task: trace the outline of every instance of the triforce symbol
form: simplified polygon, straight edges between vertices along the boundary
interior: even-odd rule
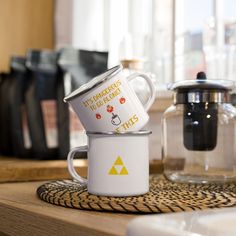
[[[124,164],[120,156],[119,155],[113,165],[108,174],[111,175],[128,175],[128,173],[127,169]]]

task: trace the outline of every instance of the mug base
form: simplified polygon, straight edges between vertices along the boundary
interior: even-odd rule
[[[89,193],[95,195],[101,196],[116,197],[123,197],[138,196],[143,195],[147,193],[148,193],[149,189],[147,189],[143,191],[124,193],[115,193],[109,192],[107,193],[94,191],[88,190]]]

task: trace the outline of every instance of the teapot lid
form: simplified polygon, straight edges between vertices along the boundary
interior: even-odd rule
[[[180,92],[187,92],[197,90],[201,90],[224,91],[230,91],[235,85],[235,81],[230,80],[212,79],[207,79],[206,74],[203,72],[198,72],[195,80],[186,80],[175,82],[177,83],[170,84],[167,86],[168,90],[170,90]]]
[[[229,103],[230,101],[230,97],[229,92],[234,86],[235,88],[235,82],[230,80],[215,80],[209,79],[209,81],[206,77],[206,74],[203,72],[199,72],[196,77],[196,80],[186,80],[177,82],[167,87],[170,91],[171,90],[175,91],[174,98],[174,102],[175,104],[198,103]]]

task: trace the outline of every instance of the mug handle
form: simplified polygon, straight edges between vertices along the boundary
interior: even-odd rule
[[[76,153],[82,153],[87,152],[88,148],[87,144],[86,146],[76,147],[71,150],[68,154],[67,159],[68,166],[68,170],[73,179],[77,181],[83,186],[87,186],[87,181],[88,183],[87,179],[84,178],[79,175],[76,171],[73,164],[73,161]]]
[[[145,104],[143,104],[145,110],[148,111],[153,103],[154,103],[156,95],[156,90],[154,84],[151,79],[150,77],[145,74],[141,73],[135,73],[127,77],[128,81],[130,81],[137,77],[141,77],[145,79],[150,89],[150,96],[148,100]]]

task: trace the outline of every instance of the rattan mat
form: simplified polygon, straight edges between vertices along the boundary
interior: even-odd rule
[[[41,199],[52,204],[66,207],[89,210],[117,212],[136,213],[163,213],[174,212],[189,211],[213,208],[231,207],[236,205],[236,183],[231,183],[222,185],[214,184],[201,185],[195,184],[182,184],[170,182],[160,175],[150,176],[150,191],[144,195],[136,197],[109,197],[97,196],[89,194],[86,189],[82,188],[78,183],[71,180],[55,181],[44,184],[37,189],[37,193],[40,198]]]

